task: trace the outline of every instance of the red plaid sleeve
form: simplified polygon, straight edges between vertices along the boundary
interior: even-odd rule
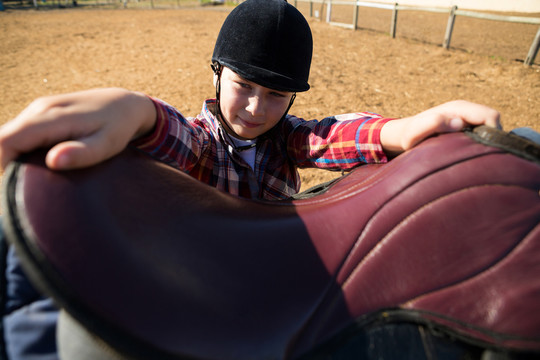
[[[152,98],[157,114],[155,126],[153,131],[138,139],[134,140],[131,144],[146,152],[155,158],[185,171],[190,171],[199,161],[200,156],[204,146],[208,143],[208,135],[200,126],[195,126],[172,106]]]
[[[348,170],[361,164],[372,163],[384,163],[388,161],[387,157],[382,148],[380,141],[380,133],[384,124],[391,120],[372,113],[353,113],[331,117],[318,121],[307,121],[292,117],[288,118],[294,127],[288,139],[288,152],[295,161],[299,167],[315,167],[327,169],[341,169]]]

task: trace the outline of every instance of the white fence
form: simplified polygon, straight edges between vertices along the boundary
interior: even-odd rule
[[[356,1],[324,0],[294,0],[293,2],[296,7],[298,2],[302,2],[309,3],[309,15],[313,17],[313,4],[319,4],[320,8],[326,6],[326,22],[335,25],[356,30],[358,27],[358,11],[359,7],[369,7],[390,10],[392,11],[392,18],[390,26],[390,34],[394,39],[396,35],[397,23],[397,17],[398,11],[404,11],[411,10],[442,13],[448,13],[449,15],[445,36],[442,44],[445,49],[449,49],[456,16],[461,16],[477,18],[498,21],[528,24],[536,24],[540,25],[540,18],[520,16],[511,16],[499,15],[474,11],[461,10],[454,6],[451,8],[414,6],[410,5],[401,5],[397,3],[392,4],[376,2]],[[351,5],[353,8],[352,16],[353,15],[352,23],[332,22],[332,5]],[[525,65],[529,66],[533,64],[540,47],[540,26],[531,45],[527,56],[524,62]]]
[[[462,9],[495,12],[508,12],[531,13],[540,13],[540,1],[536,0],[399,0],[400,4],[424,7],[437,7],[450,8],[455,5]],[[378,2],[392,4],[396,2],[396,0],[371,0]]]

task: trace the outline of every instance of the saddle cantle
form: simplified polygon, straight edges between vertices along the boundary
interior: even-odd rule
[[[50,171],[43,165],[44,152],[31,153],[9,167],[4,180],[3,209],[7,238],[14,244],[29,276],[80,324],[118,351],[137,359],[263,359],[432,358],[457,358],[465,353],[480,356],[485,350],[534,357],[540,354],[540,165],[535,144],[497,130],[481,127],[469,133],[452,133],[431,138],[387,164],[362,166],[311,197],[278,202],[246,200],[220,192],[133,149],[91,169],[63,172]]]

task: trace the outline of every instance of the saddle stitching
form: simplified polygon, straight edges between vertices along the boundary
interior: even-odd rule
[[[530,236],[533,236],[530,234],[534,232],[540,227],[540,223],[538,225],[530,229],[530,231],[501,257],[495,261],[491,264],[487,266],[482,270],[477,272],[473,275],[456,282],[432,291],[420,294],[414,298],[408,300],[404,304],[412,303],[419,300],[424,297],[443,290],[463,284],[473,279],[482,275],[490,272],[495,271],[494,269],[499,266],[508,258],[512,256],[523,244],[528,242]],[[540,340],[538,337],[537,341]]]
[[[370,217],[366,224],[359,235],[357,239],[350,248],[347,252],[348,255],[346,256],[336,270],[336,274],[339,274],[344,265],[350,258],[350,256],[353,251],[358,245],[359,240],[361,239],[364,234],[368,232],[373,220],[386,205],[400,195],[400,191],[388,199],[376,209]],[[449,169],[455,166],[460,163],[453,162],[455,163],[447,164],[445,165],[433,170],[412,182],[406,185],[409,187],[414,185],[420,182],[426,178],[442,171]],[[495,151],[495,152],[476,154],[465,159],[464,161],[466,161],[487,156],[505,153],[500,151]],[[366,257],[376,248],[378,244],[376,244],[372,249],[367,252]],[[399,222],[394,228],[394,229],[402,223],[408,216]],[[417,211],[428,205],[428,203],[417,209]],[[438,199],[434,199],[431,201],[435,201]],[[360,266],[360,262],[357,266]],[[361,191],[357,192],[360,193]]]
[[[337,278],[344,265],[348,262],[353,251],[358,245],[359,241],[366,232],[368,232],[373,220],[382,209],[390,202],[397,197],[401,193],[396,193],[377,209],[373,213],[360,233],[357,237],[357,241],[353,243],[349,250],[346,251],[346,255],[337,267],[335,273],[332,278],[337,285]],[[328,304],[326,314],[321,317],[322,321],[319,322],[319,328],[322,327],[326,320],[331,314],[331,309],[335,308],[333,304],[340,303],[339,294],[332,299],[328,299],[325,294],[329,292],[327,291],[322,295],[318,305],[315,306],[311,314],[317,313],[324,303]],[[366,260],[380,244],[384,240],[380,240],[372,249],[368,251],[366,255],[362,260],[351,272],[342,285],[342,289],[344,289],[349,280],[353,275],[358,267],[362,265]],[[448,164],[432,171],[420,178],[407,185],[407,186],[411,186],[434,174],[452,167],[456,165],[455,161],[454,163]],[[502,151],[497,150],[489,153],[476,154],[466,159],[469,160],[486,156],[503,153]],[[372,175],[357,185],[352,185],[351,188],[361,186],[370,179],[374,177],[382,178],[378,172]],[[367,188],[363,188],[359,191],[355,192],[355,195],[367,190]],[[309,205],[313,203],[311,202],[308,204],[303,200],[301,205]],[[383,180],[379,180],[369,185],[372,186]],[[396,227],[408,218],[410,214],[400,222]],[[339,200],[349,197],[347,196],[338,197]],[[451,195],[450,193],[438,198],[442,198]],[[429,203],[416,210],[418,211],[424,207],[429,205]],[[317,201],[316,203],[325,202],[323,201]],[[435,199],[431,202],[439,200]],[[464,190],[463,188],[458,191]],[[317,333],[318,329],[314,332]]]
[[[489,184],[466,187],[436,198],[420,207],[404,218],[385,235],[366,255],[355,267],[347,278],[343,283],[342,287],[345,289],[351,278],[360,270],[358,270],[371,256],[378,248],[382,247],[387,240],[389,238],[395,233],[399,231],[402,226],[412,218],[413,218],[421,211],[435,203],[455,195],[476,189],[500,186],[505,187],[520,188],[530,190],[529,188],[523,186],[500,184]],[[419,295],[418,297],[461,283],[469,279],[477,276],[485,271],[485,269],[469,277],[456,282],[456,283],[447,285],[443,288],[436,289]],[[505,258],[517,248],[521,244],[524,239],[521,239],[518,243],[501,258],[488,266],[488,269],[494,266]],[[534,227],[531,232],[535,229]]]
[[[360,182],[350,185],[348,188],[337,193],[321,199],[304,199],[295,203],[295,206],[305,206],[344,200],[357,195],[371,188],[381,182],[384,178],[402,170],[402,167],[397,168],[393,168],[389,170],[383,166],[380,171],[377,171]],[[477,158],[490,155],[499,154],[504,154],[505,152],[500,149],[493,149],[493,151],[487,153],[475,154],[459,160],[462,162],[468,161]],[[457,163],[455,162],[449,164],[445,164],[422,176],[426,177],[450,167],[454,166]],[[411,186],[421,179],[418,179],[405,186]],[[379,178],[376,181],[370,182],[375,177]],[[338,184],[337,180],[334,184]]]
[[[396,305],[399,309],[409,311],[416,311],[422,314],[429,315],[458,324],[464,329],[473,330],[487,336],[496,341],[524,341],[538,343],[540,338],[528,337],[502,333],[488,329],[437,313],[426,310],[416,309],[403,309],[402,307],[438,292],[464,284],[487,273],[492,272],[521,247],[525,243],[527,243],[532,233],[538,229],[540,224],[531,229],[523,238],[518,241],[500,257],[476,272],[470,275],[452,283],[425,292],[405,301],[404,303]],[[355,267],[341,286],[344,291],[361,266],[367,261],[377,248],[381,247],[387,238],[415,214],[431,204],[450,196],[477,188],[498,186],[518,188],[532,190],[529,187],[501,184],[491,184],[468,187],[445,195],[433,200],[421,207],[405,218],[395,227],[379,242],[373,247]],[[438,326],[455,333],[459,334],[459,332],[444,324],[440,324],[433,320]],[[374,312],[378,313],[384,310],[384,308],[371,310],[362,316],[367,316]],[[330,303],[336,303],[342,295],[338,294]],[[470,338],[462,334],[461,338],[466,341],[471,342]]]

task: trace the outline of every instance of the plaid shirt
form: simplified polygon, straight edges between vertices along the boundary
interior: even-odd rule
[[[299,191],[300,179],[297,168],[313,167],[332,170],[347,170],[364,163],[382,163],[388,161],[380,143],[380,130],[385,123],[390,120],[373,113],[356,113],[329,117],[319,121],[313,120],[307,121],[289,114],[271,130],[257,139],[254,169],[245,162],[234,148],[211,110],[215,105],[215,100],[205,100],[202,111],[196,118],[186,118],[171,106],[158,100],[153,99],[157,112],[157,119],[154,131],[142,138],[135,140],[133,144],[153,157],[174,167],[181,169],[197,179],[221,190],[238,196],[271,200],[288,198]]]

